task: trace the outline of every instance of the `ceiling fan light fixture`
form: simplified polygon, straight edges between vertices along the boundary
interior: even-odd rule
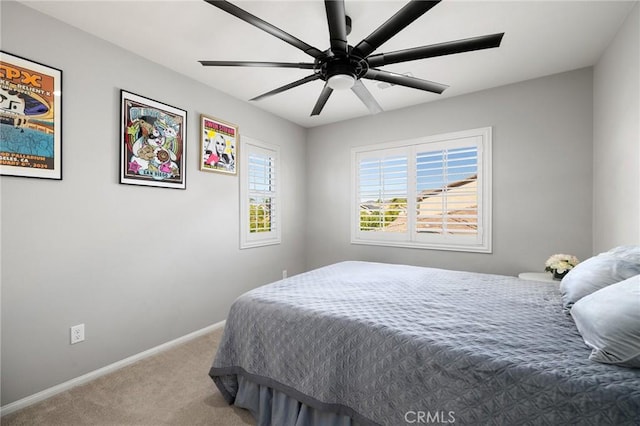
[[[345,90],[349,89],[354,86],[356,79],[354,75],[348,74],[336,74],[331,76],[327,80],[327,84],[331,89],[338,90]]]

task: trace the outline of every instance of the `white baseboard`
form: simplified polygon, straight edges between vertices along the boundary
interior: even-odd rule
[[[221,321],[173,340],[106,366],[70,380],[37,393],[8,404],[0,408],[0,417],[11,413],[46,399],[77,386],[93,380],[99,377],[113,372],[131,364],[208,333],[224,326],[226,321]]]

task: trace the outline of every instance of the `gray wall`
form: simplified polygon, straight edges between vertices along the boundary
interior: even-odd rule
[[[2,405],[24,397],[217,322],[223,320],[233,299],[250,288],[278,279],[285,267],[291,275],[304,270],[304,216],[306,147],[304,129],[209,88],[14,2],[2,2],[2,49],[63,70],[63,181],[5,177],[0,178],[2,202],[2,345]],[[239,251],[238,177],[198,171],[199,113],[205,113],[239,125],[240,134],[280,145],[282,154],[284,226],[281,245]],[[125,185],[118,184],[119,92],[121,88],[188,110],[186,191]],[[69,345],[69,326],[81,323],[86,324],[86,342]]]
[[[307,267],[312,268],[345,259],[370,260],[515,275],[523,271],[542,271],[548,255],[567,252],[583,259],[591,254],[592,236],[592,72],[590,68],[565,73],[358,119],[312,129],[308,132],[307,167],[308,202]],[[393,140],[401,140],[493,125],[493,254],[484,254],[355,245],[350,244],[350,147]]]
[[[640,244],[640,4],[636,4],[612,43],[594,68],[594,206],[593,243],[594,253],[599,253],[621,244]]]

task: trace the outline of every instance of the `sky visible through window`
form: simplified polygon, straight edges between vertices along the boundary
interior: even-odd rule
[[[264,192],[271,190],[271,184],[272,162],[271,158],[257,155],[250,155],[249,160],[249,190]]]
[[[418,192],[439,189],[458,181],[464,180],[477,174],[477,147],[472,147],[461,148],[424,152],[419,152],[416,156],[416,180]],[[408,163],[406,155],[385,157],[381,159],[364,160],[360,162],[360,202],[375,202],[380,200],[385,201],[395,198],[406,198],[408,181]]]

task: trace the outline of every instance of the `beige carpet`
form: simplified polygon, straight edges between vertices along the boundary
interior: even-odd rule
[[[2,417],[1,426],[28,425],[65,425],[205,425],[238,426],[254,425],[255,421],[247,411],[228,406],[207,374],[222,333],[220,329],[109,374],[11,414]]]

